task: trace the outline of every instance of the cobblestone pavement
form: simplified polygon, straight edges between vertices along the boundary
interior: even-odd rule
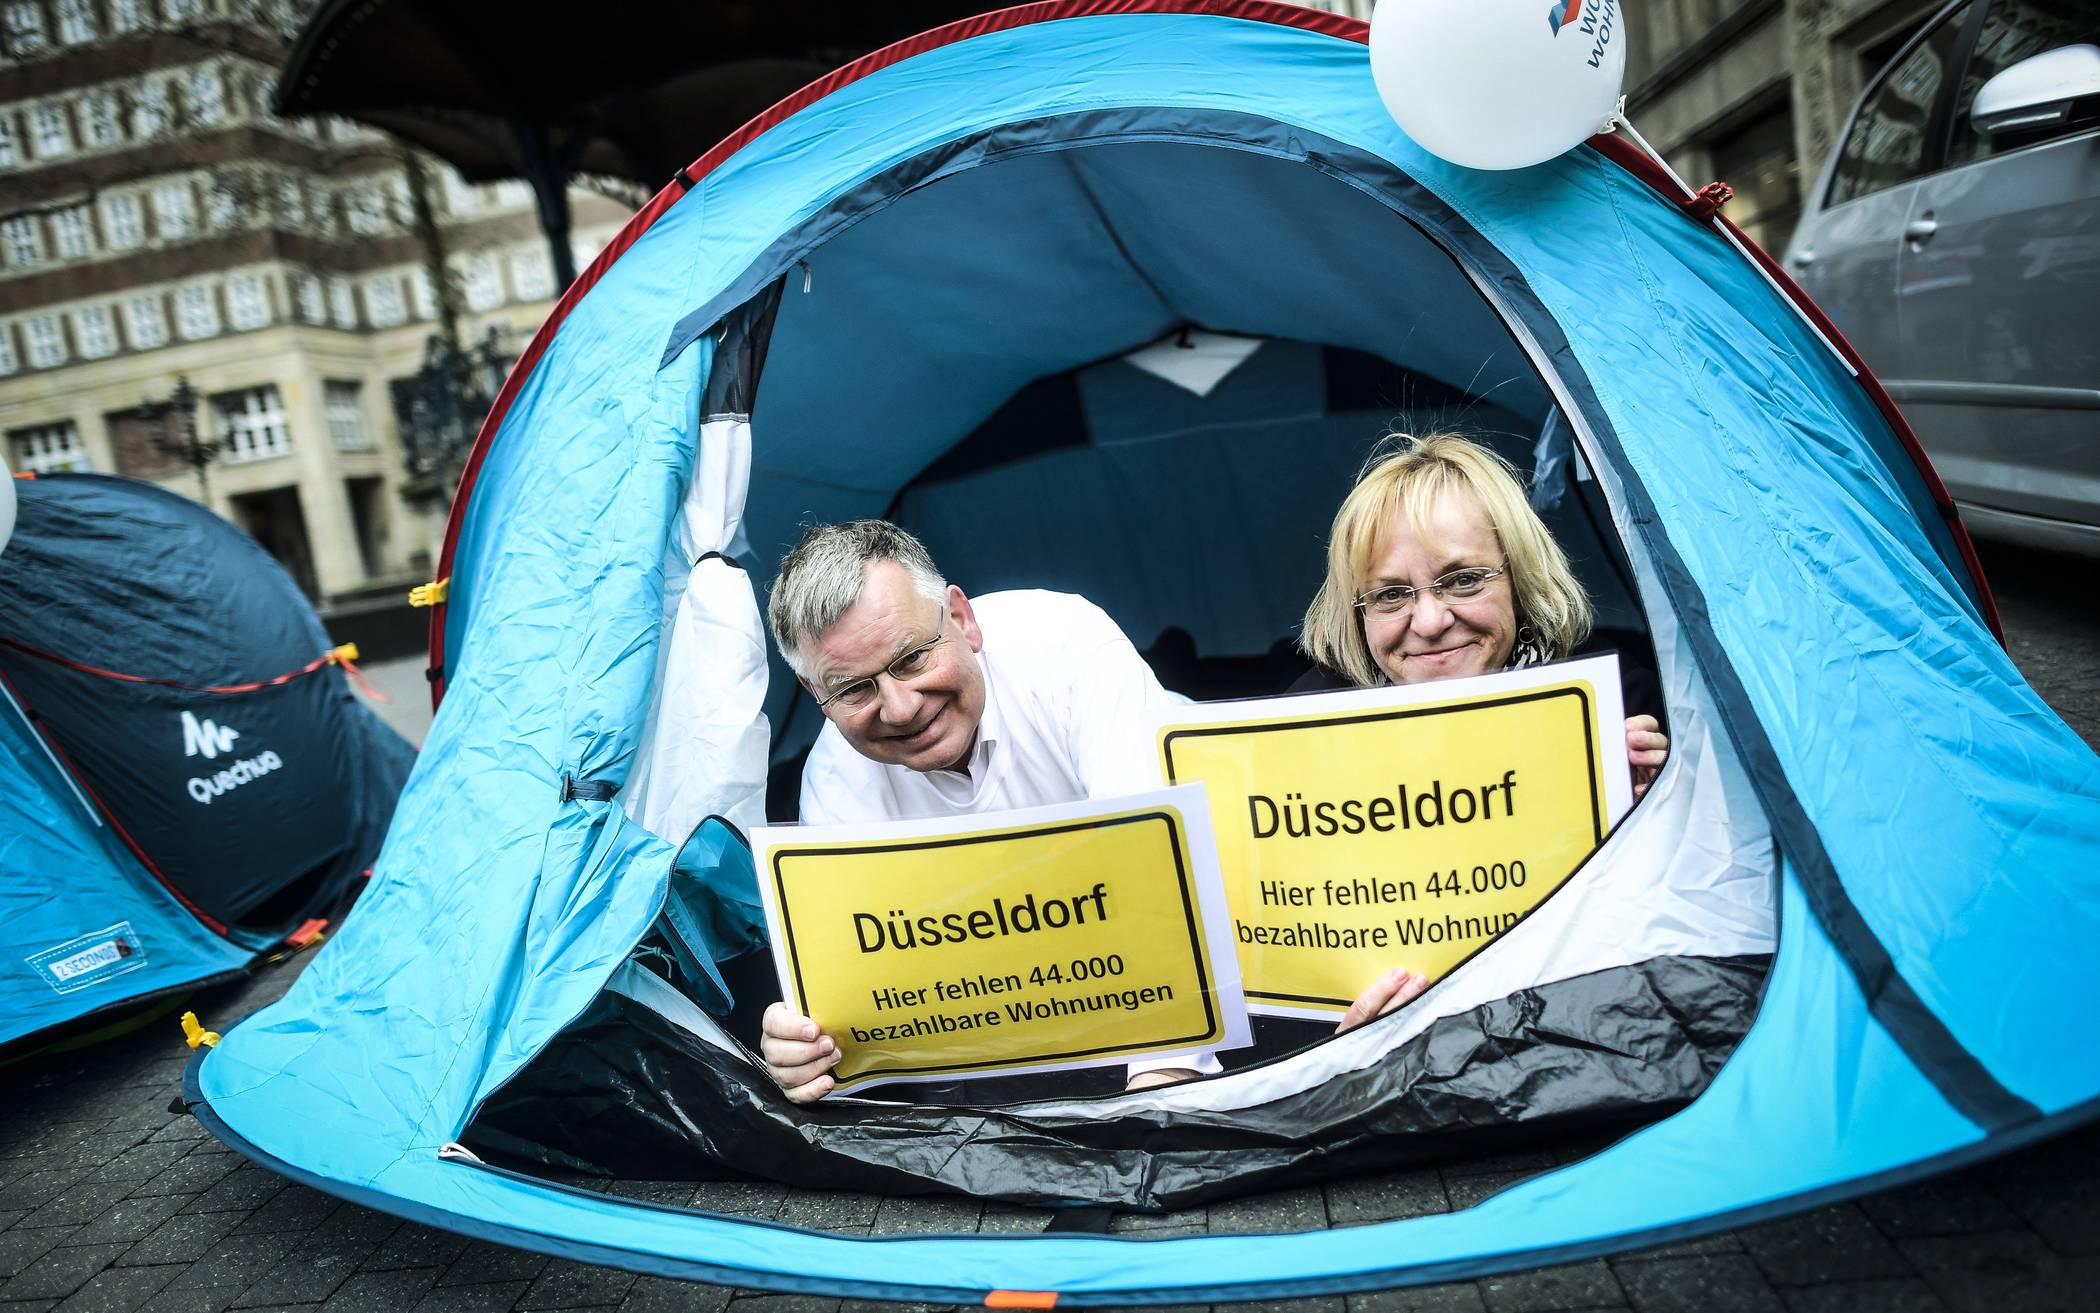
[[[540,1257],[406,1223],[281,1180],[216,1143],[193,1118],[167,1111],[188,1054],[170,1020],[94,1048],[0,1067],[0,1313],[192,1313],[289,1308],[335,1312],[463,1313],[595,1309],[816,1313],[886,1307],[682,1283]],[[2100,1309],[2100,1124],[1959,1173],[1735,1233],[1619,1257],[1440,1287],[1220,1308],[1301,1310],[1305,1313],[1523,1313],[1623,1309],[1647,1313],[1908,1313],[2082,1313]],[[1168,1216],[1119,1218],[1116,1231],[1153,1237],[1350,1225],[1464,1207],[1549,1161],[1533,1154],[1331,1183]],[[2100,741],[2100,625],[2083,568],[2039,555],[1987,550],[2017,657],[2043,694],[2091,741]],[[956,1199],[901,1199],[764,1186],[623,1181],[615,1193],[857,1234],[1038,1230],[1047,1214]],[[207,1022],[220,1026],[281,995],[302,965],[295,961],[196,1001]]]

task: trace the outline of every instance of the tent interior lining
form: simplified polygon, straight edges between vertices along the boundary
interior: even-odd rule
[[[768,292],[711,330],[701,450],[684,523],[720,522],[749,443],[740,589],[761,588],[804,522],[884,513],[915,531],[966,592],[1049,586],[1098,602],[1154,657],[1169,688],[1193,674],[1213,696],[1280,693],[1277,661],[1322,573],[1327,522],[1367,452],[1391,427],[1453,424],[1489,441],[1519,468],[1598,603],[1600,625],[1637,670],[1656,671],[1635,572],[1568,422],[1508,328],[1443,250],[1387,205],[1301,162],[1177,140],[1115,143],[1015,155],[909,190],[839,227]],[[829,1156],[798,1171],[869,1171],[861,1185],[885,1183],[881,1127],[1004,1108],[1037,1129],[1213,1117],[1250,1124],[1355,1081],[1390,1102],[1408,1088],[1365,1073],[1418,1069],[1440,1019],[1473,1029],[1512,996],[1590,979],[1607,994],[1631,973],[1689,962],[1730,964],[1691,988],[1722,996],[1711,1031],[1654,1059],[1669,1078],[1586,1124],[1580,1115],[1553,1124],[1625,1127],[1697,1094],[1747,1027],[1772,941],[1777,864],[1766,825],[1680,651],[1662,665],[1677,748],[1674,776],[1560,892],[1404,1013],[1335,1040],[1285,1026],[1226,1075],[1156,1095],[1124,1096],[1098,1073],[925,1092],[832,1099],[811,1135]],[[739,1104],[717,1063],[763,1081],[749,1053],[770,967],[761,952],[726,965],[741,1002],[725,1026],[634,965],[515,1082],[485,1105],[462,1140],[473,1148],[571,1170],[619,1161],[596,1131],[533,1138],[534,1122],[624,1125],[634,1135],[703,1123],[708,1100]],[[981,1187],[1011,1197],[1109,1198],[1152,1207],[1209,1187],[1162,1172],[1145,1185],[1089,1182],[1045,1170]],[[789,816],[800,755],[819,720],[776,660],[765,701],[777,733],[773,817]],[[1191,387],[1132,351],[1173,352],[1200,333],[1231,361]],[[672,591],[718,587],[687,554],[695,536],[682,530],[664,567]],[[700,1172],[738,1161],[726,1130],[680,1168]],[[656,779],[674,772],[680,744],[647,736],[641,753]],[[673,663],[659,674],[663,684],[720,679]],[[674,844],[699,817],[668,823],[639,816]],[[679,1157],[674,1138],[647,1151],[660,1171]],[[1291,1171],[1334,1172],[1317,1150]],[[579,1088],[598,1089],[585,1113],[569,1093]],[[1185,195],[1204,198],[1192,223]]]

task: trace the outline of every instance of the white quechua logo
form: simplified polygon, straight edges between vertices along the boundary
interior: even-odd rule
[[[185,710],[181,713],[185,757],[201,756],[209,760],[214,759],[221,753],[232,752],[234,741],[240,737],[239,732],[229,727],[223,727],[210,719],[199,720],[191,711]]]

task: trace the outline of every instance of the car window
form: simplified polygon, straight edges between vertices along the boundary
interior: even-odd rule
[[[1865,99],[1841,148],[1826,205],[1837,205],[1919,176],[1927,167],[1932,112],[1948,66],[1954,56],[1969,8],[1965,4],[1941,20],[1918,46],[1900,61]]]
[[[2031,56],[2069,45],[2084,43],[2100,44],[2100,0],[1994,0],[1985,18],[1975,49],[1958,90],[1948,164],[1961,164],[2093,127],[2094,120],[2089,114],[2030,133],[2010,132],[1988,137],[1973,127],[1968,116],[1977,91],[1993,76]]]

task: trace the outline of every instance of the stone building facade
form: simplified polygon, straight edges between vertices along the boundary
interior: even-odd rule
[[[208,504],[260,539],[324,605],[427,577],[444,497],[410,503],[389,383],[421,368],[440,312],[435,268],[447,269],[463,341],[474,342],[494,327],[515,353],[548,311],[557,290],[529,191],[521,182],[474,187],[426,157],[417,173],[437,223],[417,228],[408,159],[394,141],[346,122],[280,121],[268,112],[269,91],[299,15],[278,0],[0,0],[0,432],[14,471],[94,470],[150,479]],[[165,453],[140,405],[167,400],[185,378],[199,396],[194,423],[224,447],[203,475]],[[581,189],[572,197],[579,268],[620,227],[629,207]]]
[[[1629,119],[1691,186],[1723,180],[1737,192],[1726,213],[1776,256],[1783,248],[1856,97],[1908,36],[1942,7],[1942,0],[1653,0],[1624,7],[1630,35],[1626,84]]]

